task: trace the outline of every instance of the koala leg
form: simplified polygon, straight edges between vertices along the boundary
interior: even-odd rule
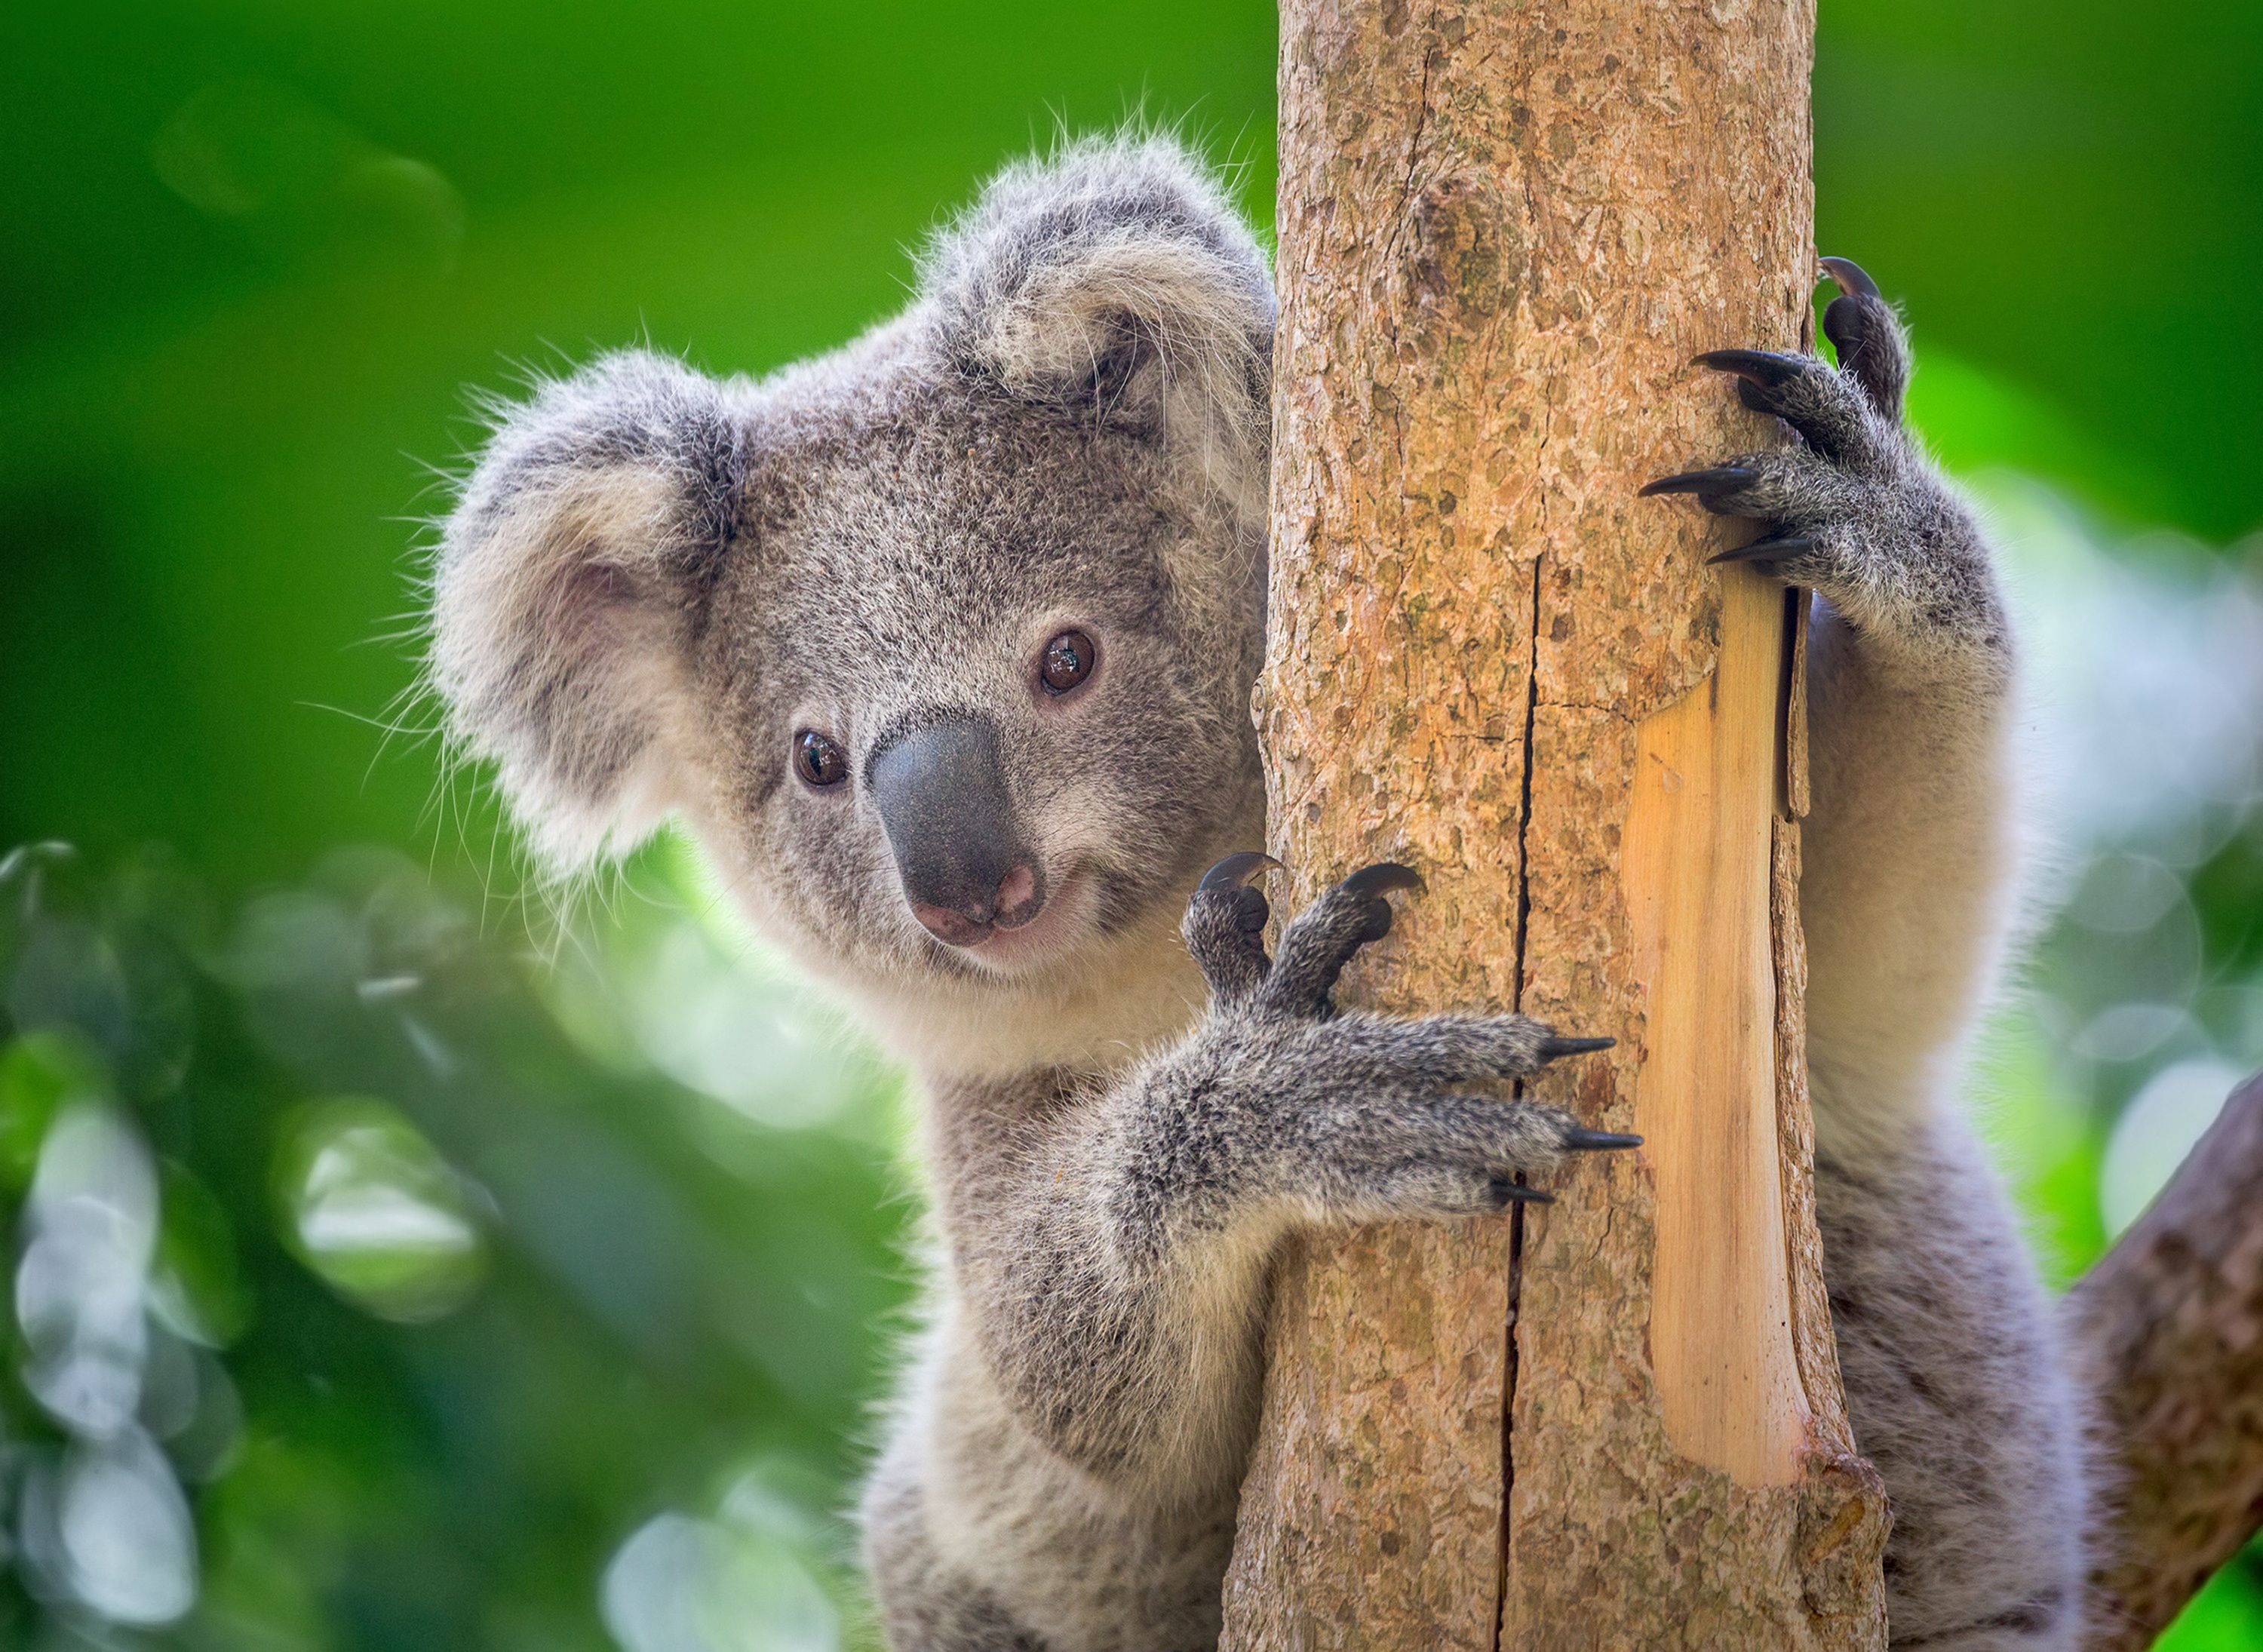
[[[2051,1312],[2021,1244],[2009,1206],[1978,1145],[1961,1121],[1942,1116],[1857,1166],[1819,1156],[1817,1194],[1833,1320],[1855,1440],[1885,1478],[1895,1517],[1886,1563],[1891,1645],[1956,1652],[2069,1652],[2079,1643],[2086,1531],[2079,1409]]]
[[[1809,1021],[1825,1263],[1857,1443],[1882,1468],[1896,1513],[1888,1560],[1891,1643],[1963,1652],[2072,1646],[2079,1630],[2086,1503],[2079,1404],[2025,1250],[1983,1149],[1952,1107],[1964,1039],[1985,1002],[2009,909],[2017,808],[2006,748],[2014,665],[2008,622],[1981,529],[1901,423],[1910,358],[1899,322],[1858,268],[1834,259],[1827,264],[1843,290],[1825,315],[1840,366],[1811,357],[1725,349],[1698,361],[1736,377],[1741,399],[1790,425],[1802,442],[1654,482],[1645,492],[1694,494],[1710,511],[1759,519],[1760,536],[1715,558],[1760,566],[1818,593],[1810,630],[1809,721],[1814,806],[1805,833],[1801,902],[1810,954]]]

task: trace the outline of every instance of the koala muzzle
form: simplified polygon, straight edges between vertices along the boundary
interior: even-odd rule
[[[1015,929],[1038,917],[1046,899],[1045,876],[1038,856],[1023,844],[1001,766],[995,729],[986,719],[958,718],[915,728],[883,743],[867,768],[868,788],[888,835],[907,900],[918,921],[936,938],[954,946],[976,946],[996,931]]]

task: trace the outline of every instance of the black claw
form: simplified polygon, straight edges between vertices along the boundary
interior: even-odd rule
[[[1882,296],[1879,287],[1862,267],[1850,259],[1826,257],[1818,259],[1819,264],[1842,293],[1852,296],[1876,299]]]
[[[1240,851],[1228,856],[1218,861],[1204,873],[1198,886],[1198,893],[1247,887],[1263,870],[1283,870],[1278,860],[1261,851]]]
[[[1604,1132],[1576,1127],[1565,1133],[1561,1145],[1569,1149],[1587,1150],[1625,1149],[1642,1146],[1644,1138],[1638,1134]]]
[[[1692,365],[1735,374],[1752,383],[1771,388],[1779,387],[1810,369],[1810,359],[1801,356],[1753,350],[1733,349],[1703,352],[1692,359]]]
[[[1513,1202],[1546,1204],[1556,1202],[1551,1193],[1505,1178],[1496,1177],[1488,1182],[1488,1195],[1497,1209]]]
[[[1816,547],[1815,539],[1804,535],[1789,535],[1762,539],[1720,553],[1707,559],[1709,565],[1783,559],[1811,552]]]
[[[1552,1060],[1562,1056],[1604,1050],[1615,1047],[1616,1040],[1609,1037],[1586,1038],[1550,1036],[1542,1040],[1537,1052],[1542,1060]]]
[[[1761,474],[1740,464],[1722,464],[1707,471],[1680,471],[1673,475],[1661,475],[1656,482],[1643,482],[1641,489],[1636,489],[1636,498],[1657,498],[1659,493],[1726,493],[1760,482]]]
[[[1269,903],[1262,889],[1248,886],[1233,891],[1235,926],[1244,934],[1253,935],[1263,930],[1269,917]]]
[[[1746,467],[1727,466],[1672,475],[1655,479],[1639,489],[1638,496],[1652,496],[1673,494],[1699,494],[1724,493],[1746,487],[1757,480],[1759,473]]]
[[[1401,864],[1386,862],[1371,865],[1353,873],[1344,880],[1341,887],[1347,893],[1356,896],[1375,897],[1394,890],[1419,891],[1424,888],[1422,878],[1413,869]]]

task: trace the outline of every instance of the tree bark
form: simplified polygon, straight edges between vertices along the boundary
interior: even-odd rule
[[[1455,9],[1286,0],[1283,10],[1271,648],[1258,698],[1273,844],[1304,895],[1363,862],[1392,858],[1418,866],[1429,886],[1346,989],[1392,1010],[1508,1005],[1620,1047],[1544,1078],[1537,1090],[1599,1126],[1645,1133],[1641,1153],[1598,1156],[1551,1179],[1559,1204],[1448,1228],[1392,1226],[1296,1250],[1279,1270],[1264,1414],[1226,1590],[1228,1648],[1882,1647],[1884,1497],[1846,1428],[1813,1224],[1795,887],[1804,775],[1796,679],[1799,607],[1756,574],[1703,567],[1725,531],[1635,499],[1641,481],[1773,440],[1772,427],[1684,364],[1702,348],[1804,343],[1812,283],[1808,115],[1811,0],[1486,0]]]
[[[2263,1076],[2238,1089],[2167,1188],[2071,1293],[2066,1308],[2076,1347],[2087,1362],[2103,1407],[2101,1437],[2112,1452],[2111,1508],[2093,1580],[2090,1647],[2100,1652],[2147,1648],[2213,1572],[2263,1525]]]

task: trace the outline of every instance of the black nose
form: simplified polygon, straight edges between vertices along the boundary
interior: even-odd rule
[[[925,724],[890,739],[875,752],[867,768],[867,785],[887,832],[907,901],[919,921],[937,938],[954,946],[976,946],[996,928],[1015,928],[1037,917],[1047,894],[1042,866],[1021,838],[1001,767],[995,728],[984,718],[962,717]]]

